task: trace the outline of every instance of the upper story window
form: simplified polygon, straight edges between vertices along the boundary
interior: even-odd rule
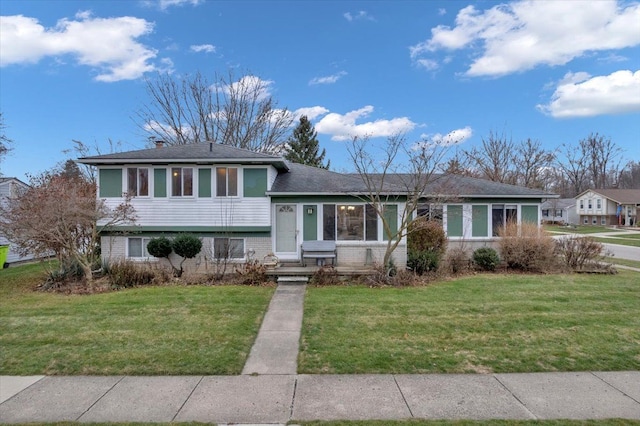
[[[127,168],[127,189],[128,193],[132,196],[149,196],[149,168]]]
[[[193,196],[193,168],[187,167],[182,168],[178,167],[179,168],[172,168],[171,171],[172,174],[171,181],[172,186],[171,191],[172,196]]]
[[[592,199],[588,199],[588,209],[592,209]]]
[[[580,209],[584,209],[584,200],[580,199],[579,203]]]
[[[220,197],[233,196],[238,196],[238,169],[231,167],[216,167],[216,196]]]
[[[596,207],[597,209],[601,209],[602,207],[602,203],[600,198],[596,199]]]

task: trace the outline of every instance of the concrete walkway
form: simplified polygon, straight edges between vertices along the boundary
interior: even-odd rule
[[[85,422],[157,422],[190,421],[225,424],[283,424],[289,421],[326,420],[450,419],[592,419],[612,418],[640,419],[640,371],[620,372],[528,373],[523,374],[331,375],[296,375],[298,349],[303,312],[305,285],[278,285],[242,374],[238,376],[30,376],[26,377],[0,376],[0,422],[9,423],[76,421]]]

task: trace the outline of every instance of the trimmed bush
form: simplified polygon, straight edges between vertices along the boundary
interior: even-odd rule
[[[155,257],[160,258],[168,258],[173,250],[171,240],[165,237],[160,237],[156,238],[152,238],[149,242],[147,246],[147,250],[149,254]]]
[[[422,217],[418,217],[409,225],[407,240],[407,247],[409,252],[418,252],[431,251],[437,253],[441,256],[446,251],[447,241],[445,233],[443,228],[442,223]]]
[[[487,271],[494,271],[498,265],[500,261],[499,255],[493,248],[487,247],[483,247],[474,251],[472,258],[475,265],[482,270]]]

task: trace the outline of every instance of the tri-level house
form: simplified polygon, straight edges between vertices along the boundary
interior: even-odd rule
[[[576,212],[580,219],[580,223],[586,225],[600,225],[611,226],[615,225],[624,226],[637,226],[638,216],[638,211],[640,207],[640,190],[636,189],[589,189],[576,196]]]
[[[113,208],[123,202],[129,193],[137,215],[136,225],[115,227],[104,231],[101,240],[103,258],[150,259],[145,247],[150,238],[161,235],[172,236],[184,231],[202,237],[203,249],[193,265],[205,271],[220,247],[227,247],[230,260],[241,262],[248,258],[260,260],[273,253],[282,262],[301,262],[301,245],[307,241],[334,241],[337,249],[338,266],[360,266],[382,260],[389,236],[383,227],[383,221],[367,201],[367,188],[360,177],[287,162],[283,157],[250,151],[213,143],[163,147],[81,158],[79,162],[98,167],[98,196]],[[426,193],[418,212],[441,222],[452,245],[463,244],[469,248],[492,244],[500,228],[509,220],[539,222],[541,200],[551,196],[540,191],[458,176],[449,176],[446,181],[455,191],[443,202],[441,185],[427,190],[439,195],[432,197]],[[386,190],[390,196],[384,208],[385,223],[395,230],[401,221],[406,199],[401,186],[390,180]],[[393,256],[396,265],[405,266],[407,257],[406,241],[403,237]]]

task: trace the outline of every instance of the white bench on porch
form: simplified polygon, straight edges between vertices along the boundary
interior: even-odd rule
[[[323,265],[326,259],[332,259],[332,265],[335,266],[337,262],[337,250],[335,241],[304,241],[301,246],[301,254],[303,266],[307,266],[306,261],[307,258],[314,258],[318,261],[320,258]]]

